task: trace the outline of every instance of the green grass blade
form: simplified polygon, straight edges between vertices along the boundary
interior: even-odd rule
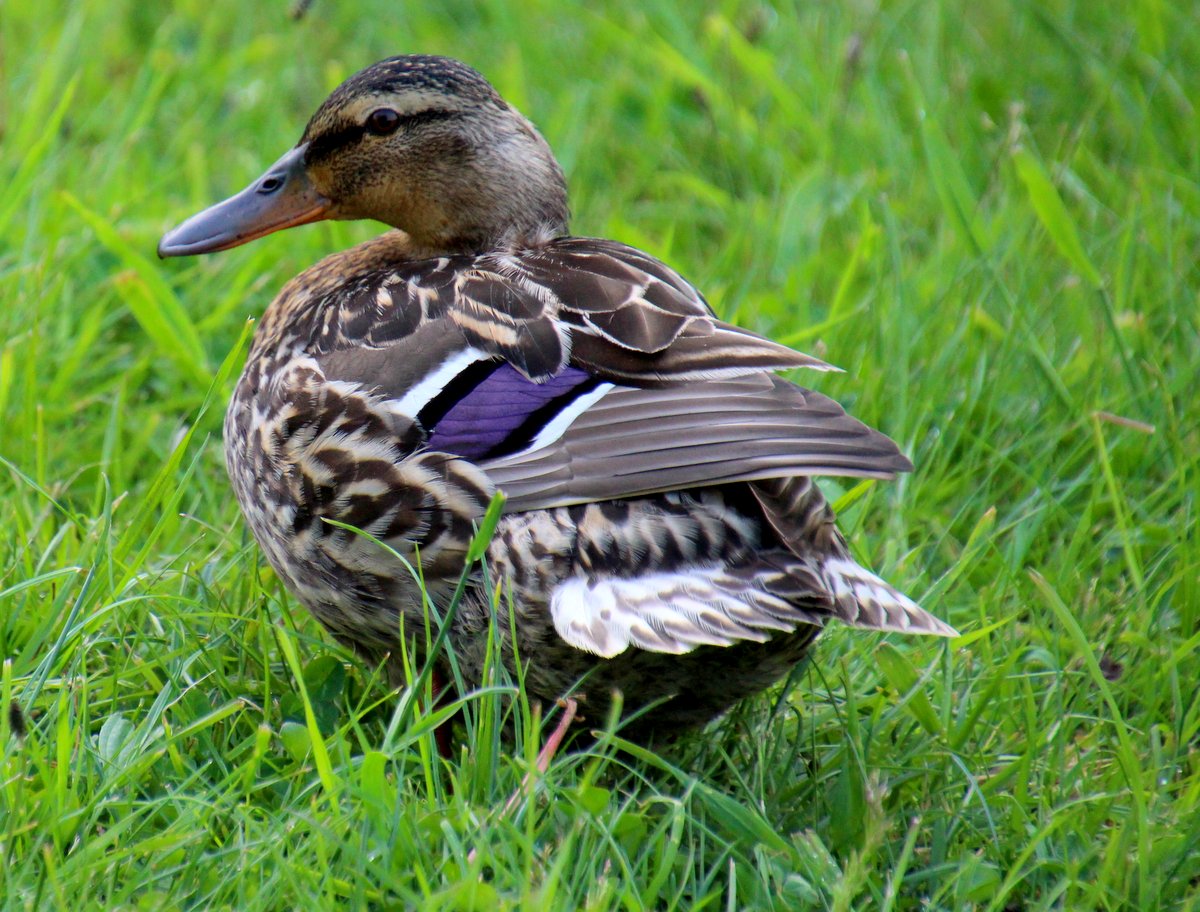
[[[1012,159],[1018,175],[1027,190],[1029,199],[1039,220],[1059,252],[1086,281],[1095,288],[1103,287],[1103,279],[1084,249],[1074,222],[1044,167],[1028,148],[1019,147],[1012,152]]]

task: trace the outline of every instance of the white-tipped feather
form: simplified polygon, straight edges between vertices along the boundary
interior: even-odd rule
[[[672,572],[646,573],[632,578],[570,579],[558,585],[551,598],[551,612],[556,630],[565,641],[575,647],[608,659],[617,656],[631,646],[651,652],[683,654],[703,645],[726,646],[741,641],[765,642],[774,631],[790,632],[805,623],[821,627],[830,616],[855,627],[913,634],[958,636],[953,628],[924,611],[919,605],[850,559],[838,557],[825,560],[820,566],[834,601],[833,613],[811,611],[777,596],[752,582],[734,579],[718,567],[698,567]]]
[[[520,452],[522,454],[535,452],[549,445],[559,439],[576,419],[613,389],[613,384],[605,383],[593,390],[580,396],[557,413],[538,433],[530,445]]]
[[[904,633],[954,637],[959,635],[955,629],[927,612],[911,599],[891,586],[879,577],[848,558],[834,557],[824,560],[821,565],[839,609],[837,615],[842,622],[855,627]]]
[[[491,356],[474,347],[467,347],[453,353],[419,382],[407,391],[392,407],[393,412],[413,418],[447,386],[458,375],[476,362],[487,359]]]
[[[558,634],[572,646],[610,659],[632,646],[652,652],[683,654],[703,645],[727,646],[739,641],[765,642],[773,631],[791,631],[804,622],[820,627],[823,617],[790,604],[760,588],[724,576],[721,568],[711,567],[664,573],[650,573],[626,579],[607,578],[590,581],[578,577],[558,585],[551,598],[552,617]]]

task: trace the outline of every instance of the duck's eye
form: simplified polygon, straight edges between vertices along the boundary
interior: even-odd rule
[[[375,135],[384,136],[395,132],[400,124],[401,117],[394,109],[382,108],[369,113],[365,124],[366,130]]]

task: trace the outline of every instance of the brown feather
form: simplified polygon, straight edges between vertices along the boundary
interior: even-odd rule
[[[567,200],[562,173],[541,135],[473,70],[445,57],[401,57],[372,66],[345,82],[316,113],[297,148],[283,157],[294,193],[327,201],[330,216],[374,218],[402,228],[325,259],[288,283],[263,316],[226,419],[226,459],[238,501],[256,538],[285,584],[339,640],[376,659],[429,629],[430,603],[442,608],[459,585],[466,553],[497,485],[510,495],[487,551],[487,573],[469,577],[446,639],[466,686],[479,687],[496,660],[505,661],[533,698],[551,700],[584,686],[590,715],[603,720],[614,688],[626,693],[626,707],[652,705],[641,721],[643,736],[701,723],[778,679],[799,661],[828,618],[868,628],[944,634],[952,631],[851,559],[810,472],[885,477],[911,467],[890,440],[847,416],[836,402],[771,376],[770,371],[830,366],[717,319],[702,294],[653,256],[614,241],[567,237]],[[488,460],[486,454],[512,451],[485,438],[473,458],[447,453],[482,428],[491,409],[506,444],[533,450]],[[188,241],[206,222],[203,213],[163,239],[167,253],[197,252],[225,232]],[[375,136],[364,121],[383,104],[405,120],[405,128]],[[559,382],[531,391],[512,371]],[[241,193],[219,218],[244,211]]]
[[[485,463],[483,467],[509,498],[509,509],[522,510],[681,489],[691,486],[792,475],[828,474],[887,478],[912,467],[890,439],[847,415],[835,401],[767,374],[754,374],[743,377],[652,389],[616,388],[584,412],[559,439],[540,449]]]

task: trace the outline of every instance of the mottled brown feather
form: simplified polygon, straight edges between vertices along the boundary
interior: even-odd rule
[[[498,487],[509,496],[481,569],[474,568],[447,639],[466,685],[478,687],[497,658],[522,676],[528,693],[547,700],[581,689],[591,718],[603,719],[614,688],[624,691],[627,709],[659,703],[630,734],[647,738],[704,722],[786,674],[831,617],[860,627],[946,635],[952,631],[852,560],[811,473],[886,477],[911,467],[890,440],[846,415],[834,401],[771,376],[772,371],[829,365],[717,319],[702,295],[668,265],[620,242],[567,236],[566,190],[561,171],[540,134],[472,69],[447,57],[394,57],[351,77],[320,107],[303,134],[304,179],[332,217],[371,217],[402,228],[327,258],[287,284],[262,319],[226,419],[226,459],[236,494],[253,534],[286,585],[339,640],[378,660],[405,643],[420,652],[431,623],[428,600],[441,607],[457,583],[477,524]],[[470,369],[462,388],[482,374],[529,394],[500,360],[534,381],[571,381],[586,371],[584,410],[560,436],[531,451],[468,460],[429,446],[458,393],[460,363]],[[406,123],[387,137],[371,135],[362,118],[380,106],[394,107]]]

